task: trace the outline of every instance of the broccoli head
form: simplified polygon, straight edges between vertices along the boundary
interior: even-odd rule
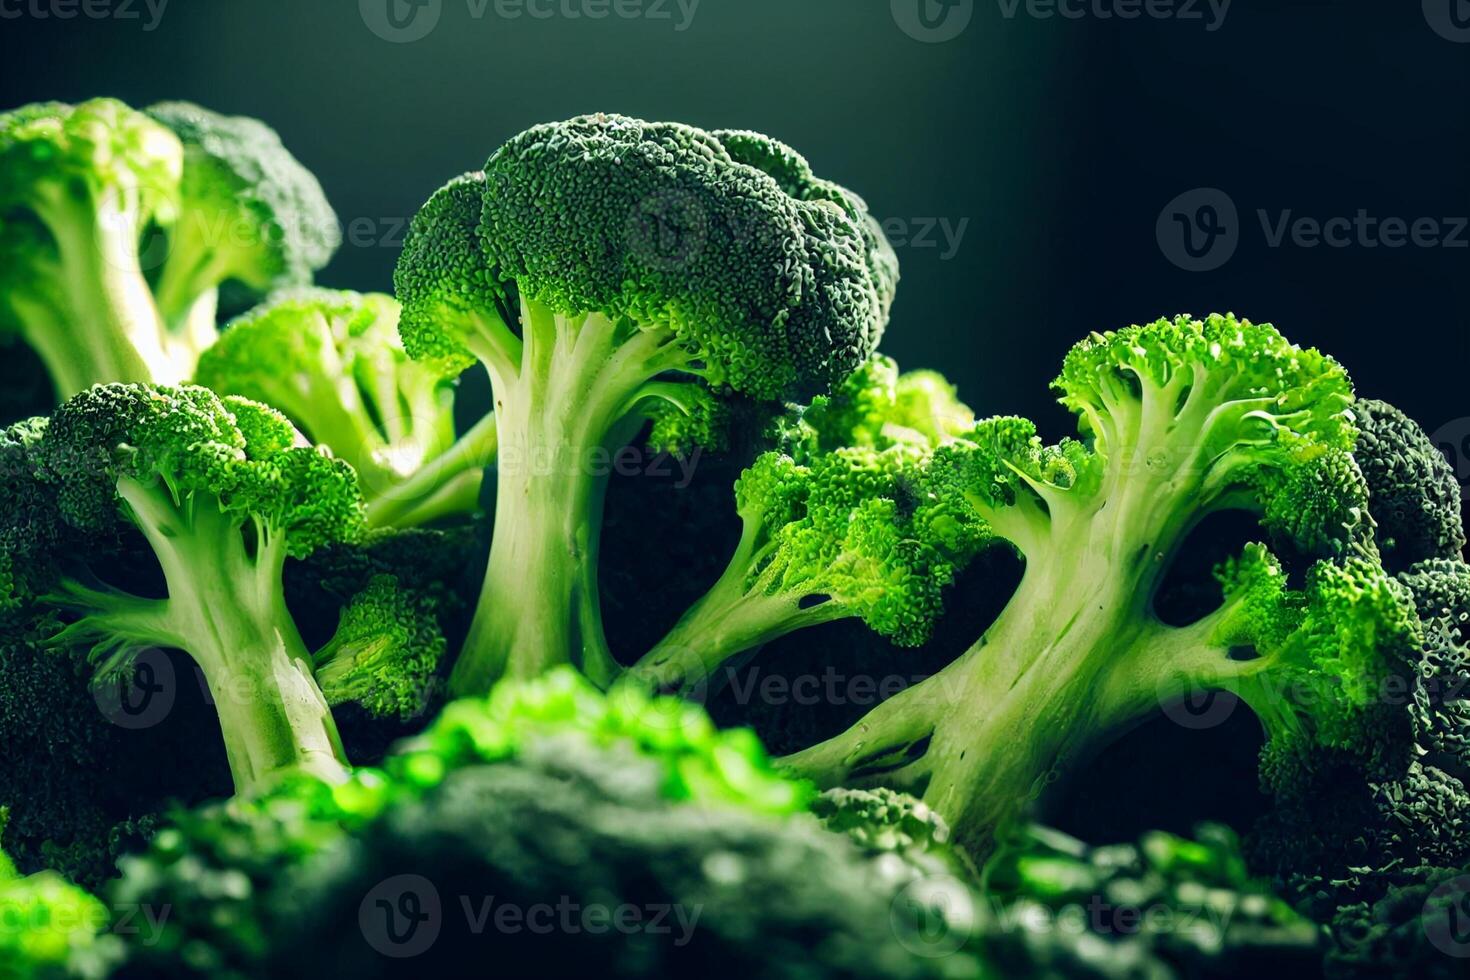
[[[632,437],[654,404],[702,414],[701,424],[677,433],[681,440],[708,426],[710,399],[693,393],[698,387],[765,400],[825,392],[870,356],[886,323],[897,275],[894,257],[856,196],[814,177],[795,151],[757,134],[711,133],[687,126],[596,114],[533,128],[509,140],[479,171],[459,177],[437,192],[414,218],[395,276],[404,345],[410,355],[451,374],[478,360],[488,368],[495,396],[499,449],[496,528],[479,612],[450,681],[456,693],[484,692],[502,673],[527,675],[566,661],[605,681],[616,671],[602,634],[596,583],[597,546],[608,465],[598,461]]]
[[[494,457],[494,419],[485,420],[457,443],[454,429],[452,384],[422,364],[408,359],[397,338],[398,304],[389,296],[319,289],[288,290],[230,322],[220,339],[200,357],[195,381],[219,393],[239,395],[266,403],[284,412],[310,440],[354,465],[367,500],[370,525],[409,526],[445,515],[472,511],[477,508],[482,470]]]

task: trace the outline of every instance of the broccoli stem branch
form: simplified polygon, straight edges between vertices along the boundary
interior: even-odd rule
[[[498,444],[498,434],[495,416],[490,413],[461,436],[448,450],[369,502],[366,519],[371,527],[410,527],[420,525],[441,516],[472,511],[478,502],[484,469],[496,459]]]
[[[610,679],[617,671],[602,632],[596,575],[603,506],[612,451],[627,437],[642,387],[670,367],[674,333],[669,327],[638,327],[597,314],[564,315],[522,296],[520,350],[497,331],[481,344],[494,391],[498,445],[496,515],[486,578],[465,646],[450,678],[450,691],[456,696],[484,695],[501,676],[531,677],[559,664],[574,663],[592,678]],[[513,373],[507,367],[509,351],[520,355]]]
[[[167,487],[120,479],[118,489],[157,555],[167,583],[167,619],[172,629],[158,643],[176,644],[193,658],[203,673],[216,708],[237,792],[250,792],[267,784],[276,774],[297,768],[332,781],[345,776],[346,759],[331,712],[313,675],[313,662],[286,607],[280,574],[285,555],[283,542],[269,531],[259,530],[251,552],[238,521],[221,510],[217,501],[192,496],[177,502]]]
[[[26,333],[57,382],[60,396],[67,397],[103,381],[176,383],[182,379],[163,347],[163,326],[139,263],[136,213],[123,192],[104,194],[99,200],[81,199],[58,193],[37,202],[37,210],[50,229],[58,249],[65,323],[40,324]]]
[[[661,691],[687,696],[699,690],[729,659],[794,631],[852,615],[842,602],[832,598],[803,607],[805,593],[784,591],[756,571],[762,551],[757,544],[762,535],[759,527],[748,522],[733,558],[715,584],[680,619],[658,643],[630,671]]]

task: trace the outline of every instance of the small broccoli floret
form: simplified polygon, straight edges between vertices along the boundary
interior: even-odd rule
[[[981,855],[1076,752],[1099,747],[1169,700],[1171,690],[1227,690],[1241,694],[1260,713],[1272,739],[1262,765],[1278,786],[1302,754],[1326,746],[1349,747],[1364,758],[1390,754],[1398,743],[1375,709],[1377,686],[1410,659],[1420,634],[1411,598],[1375,561],[1365,481],[1350,456],[1356,435],[1347,373],[1326,355],[1294,346],[1272,327],[1217,315],[1200,320],[1183,317],[1091,336],[1070,351],[1055,387],[1078,418],[1083,440],[1045,446],[1028,420],[1003,417],[979,421],[966,436],[940,445],[926,470],[916,518],[937,541],[1006,541],[1026,558],[1025,578],[1000,617],[967,653],[927,680],[884,702],[845,734],[789,758],[791,767],[825,785],[876,783],[915,791],[951,823],[960,842]],[[1160,584],[1192,529],[1213,512],[1255,510],[1266,527],[1306,552],[1338,563],[1318,566],[1305,590],[1288,589],[1278,564],[1259,548],[1226,571],[1230,594],[1221,609],[1190,626],[1169,626],[1152,609]],[[1315,703],[1290,697],[1298,686],[1325,697]]]
[[[0,852],[0,909],[5,917],[0,932],[0,976],[7,980],[44,980],[55,977],[102,977],[120,956],[116,939],[102,935],[108,924],[110,914],[101,901],[52,872],[43,872],[23,878],[5,855]],[[0,807],[0,836],[4,833],[8,817],[7,811]]]
[[[214,340],[218,289],[226,281],[238,282],[260,295],[279,288],[309,284],[315,272],[325,266],[341,242],[339,223],[316,178],[284,147],[274,130],[254,118],[225,116],[187,102],[165,102],[146,109],[147,115],[176,135],[184,148],[179,217],[168,229],[168,254],[157,277],[156,298],[168,331],[169,346],[182,370],[190,373],[195,359]]]
[[[318,681],[330,705],[354,702],[376,717],[410,719],[422,715],[435,697],[437,673],[447,645],[439,624],[437,605],[431,597],[407,590],[393,576],[375,576],[344,610],[336,635],[315,654]]]
[[[312,676],[311,661],[285,605],[281,571],[288,556],[301,557],[326,542],[354,536],[362,522],[362,502],[350,467],[313,449],[293,445],[299,438],[283,415],[239,397],[221,400],[205,388],[107,384],[89,389],[60,406],[33,447],[34,470],[4,490],[34,501],[49,492],[55,504],[50,519],[101,545],[128,526],[142,532],[162,570],[167,597],[153,599],[87,580],[103,571],[88,548],[24,557],[35,565],[44,557],[55,566],[59,579],[47,601],[78,615],[56,639],[91,644],[104,677],[148,647],[181,648],[197,662],[214,697],[236,785],[243,792],[285,767],[304,766],[328,777],[342,774],[342,753],[329,710]]]
[[[805,407],[795,407],[774,425],[783,450],[762,454],[735,485],[736,510],[742,521],[743,535],[722,577],[633,670],[647,681],[667,690],[691,691],[703,684],[729,658],[796,630],[841,618],[858,617],[878,633],[905,647],[923,645],[942,609],[942,591],[989,537],[974,521],[968,526],[946,519],[941,498],[927,491],[928,451],[945,441],[968,410],[954,397],[953,388],[936,375],[900,375],[892,359],[876,355],[834,391]]]
[[[1261,972],[1279,975],[1298,971],[1308,976],[1320,967],[1322,944],[1319,928],[1270,891],[1267,882],[1251,878],[1236,835],[1225,826],[1205,824],[1195,828],[1193,839],[1159,831],[1147,832],[1137,842],[1092,846],[1053,829],[1032,825],[1017,829],[983,871],[989,897],[1009,922],[1052,921],[1078,950],[1103,963],[1155,962],[1166,976],[1241,976]]]
[[[1420,427],[1400,411],[1382,401],[1360,400],[1352,407],[1360,431],[1354,454],[1368,484],[1373,516],[1378,525],[1377,542],[1385,565],[1397,573],[1423,560],[1438,558],[1459,558],[1466,541],[1462,515],[1460,488],[1452,467]]]
[[[75,106],[41,102],[0,115],[0,327],[15,330],[39,353],[63,398],[99,381],[177,381],[181,375],[164,346],[163,324],[154,304],[139,256],[139,240],[149,223],[167,224],[176,217],[184,153],[178,140],[169,130],[114,99],[96,99]]]
[[[828,790],[817,797],[812,806],[813,813],[819,817],[828,829],[846,834],[863,850],[876,854],[946,854],[950,834],[948,827],[939,815],[917,798],[881,787],[870,790],[840,788]]]
[[[596,584],[597,543],[608,467],[598,459],[630,438],[656,401],[703,413],[710,401],[690,391],[695,386],[767,400],[821,392],[850,374],[870,356],[883,329],[897,276],[893,255],[855,196],[815,179],[795,151],[754,134],[713,134],[688,126],[597,114],[533,128],[511,139],[478,172],[464,175],[438,191],[414,218],[395,276],[404,345],[410,355],[452,373],[477,360],[488,368],[495,396],[500,452],[495,533],[479,612],[450,682],[456,693],[484,692],[501,674],[528,675],[569,660],[604,681],[616,670],[603,638]],[[659,438],[686,440],[700,425]]]
[[[494,460],[495,425],[489,417],[456,442],[453,415],[453,385],[437,373],[407,357],[398,339],[399,306],[390,296],[302,288],[284,292],[229,323],[221,338],[200,357],[195,381],[222,394],[236,394],[272,405],[286,414],[308,438],[354,466],[367,499],[370,525],[410,526],[445,515],[470,512],[477,507],[483,468]]]

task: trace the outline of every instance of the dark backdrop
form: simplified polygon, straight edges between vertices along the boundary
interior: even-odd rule
[[[1453,42],[1454,22],[1435,15],[1436,1],[1234,0],[1222,21],[1202,0],[1148,0],[1174,16],[1102,17],[1098,11],[1128,11],[1130,0],[1061,0],[1083,18],[1044,15],[1056,0],[953,0],[937,44],[915,39],[918,3],[942,15],[938,0],[718,0],[639,0],[602,0],[607,18],[567,17],[565,9],[595,13],[600,0],[427,0],[412,31],[439,17],[427,36],[403,44],[384,41],[386,0],[168,0],[159,17],[138,0],[35,0],[0,0],[0,104],[112,94],[137,104],[176,96],[268,120],[321,179],[348,228],[349,240],[324,277],[336,285],[386,289],[405,217],[446,177],[478,166],[499,142],[530,123],[596,110],[762,130],[792,142],[824,173],[861,191],[899,240],[905,278],[886,346],[903,364],[942,366],[980,411],[1049,412],[1046,385],[1068,344],[1083,333],[1169,312],[1223,310],[1274,321],[1295,339],[1324,346],[1349,364],[1364,391],[1398,400],[1435,432],[1470,414],[1463,383],[1470,315],[1470,234],[1443,220],[1470,214],[1470,116],[1457,101],[1470,84],[1470,44]],[[1271,244],[1257,211],[1273,224],[1282,217],[1434,219],[1461,247]],[[1202,187],[1222,190],[1239,212],[1206,265],[1239,239],[1234,255],[1211,272],[1178,268],[1180,226],[1166,215],[1166,248],[1155,231],[1162,211],[1176,195]],[[1192,199],[1176,210],[1199,219]]]

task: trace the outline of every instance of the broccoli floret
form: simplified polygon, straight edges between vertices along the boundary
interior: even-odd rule
[[[983,871],[988,897],[1000,907],[1000,915],[1012,922],[1053,922],[1082,949],[1103,960],[1158,962],[1167,976],[1222,977],[1300,972],[1307,976],[1319,969],[1323,947],[1321,930],[1271,891],[1266,882],[1251,877],[1235,834],[1225,826],[1206,824],[1195,828],[1193,839],[1159,831],[1146,833],[1135,843],[1091,846],[1053,829],[1032,825],[1015,830]],[[1096,947],[1110,950],[1100,958]]]
[[[949,860],[947,845],[950,838],[949,828],[938,814],[917,798],[881,787],[871,790],[838,788],[825,791],[813,801],[812,810],[828,829],[846,834],[864,851],[875,854],[924,855],[939,855],[942,862]]]
[[[1377,541],[1385,566],[1397,573],[1419,562],[1436,558],[1459,558],[1466,542],[1459,485],[1452,467],[1419,425],[1386,402],[1364,399],[1355,403],[1353,409],[1360,431],[1354,455],[1369,486],[1371,511],[1378,526]]]
[[[215,337],[218,289],[226,281],[240,283],[258,295],[285,287],[309,284],[315,272],[325,266],[340,244],[339,222],[318,181],[282,144],[277,132],[254,118],[222,115],[187,102],[164,102],[149,107],[147,115],[176,134],[184,149],[179,218],[168,227],[168,253],[157,276],[155,293],[175,361],[186,372]]]
[[[435,699],[437,674],[448,644],[439,625],[437,604],[431,596],[405,589],[394,576],[380,574],[344,609],[336,635],[314,655],[317,679],[329,704],[356,703],[375,717],[409,719],[421,716]]]
[[[101,901],[51,871],[22,877],[4,853],[0,851],[0,913],[4,913],[0,931],[0,980],[45,980],[62,977],[101,978],[119,958],[121,951],[115,938],[103,935],[109,921],[108,910]],[[4,833],[8,817],[7,811],[0,807],[0,836]]]
[[[1377,687],[1413,657],[1422,634],[1411,597],[1379,564],[1372,548],[1367,487],[1350,455],[1355,439],[1349,378],[1330,357],[1292,345],[1273,328],[1219,315],[1200,320],[1184,317],[1092,336],[1070,352],[1055,387],[1078,416],[1084,439],[1045,447],[1026,419],[991,418],[935,451],[923,492],[950,531],[1008,541],[1027,561],[1022,584],[991,628],[956,662],[878,706],[848,732],[785,760],[823,785],[876,783],[915,791],[953,825],[958,841],[982,855],[1056,774],[1142,719],[1181,690],[1226,690],[1241,696],[1262,716],[1269,738],[1262,764],[1268,785],[1288,783],[1298,759],[1323,747],[1345,747],[1363,759],[1403,759],[1401,729],[1380,716]],[[1169,626],[1152,611],[1153,597],[1191,529],[1223,509],[1254,509],[1267,527],[1323,559],[1302,589],[1289,588],[1278,564],[1258,545],[1223,572],[1229,593],[1222,608],[1189,626]]]
[[[765,453],[736,480],[735,497],[743,534],[720,579],[633,670],[662,689],[688,692],[701,687],[730,658],[799,629],[854,616],[901,647],[925,643],[942,608],[943,591],[989,537],[973,522],[966,526],[947,515],[941,499],[923,491],[929,451],[948,440],[969,412],[955,397],[953,388],[932,372],[900,376],[892,359],[879,356],[870,360],[832,393],[779,419],[775,427],[784,450]]]
[[[0,329],[16,332],[41,355],[61,398],[105,382],[177,383],[191,377],[198,353],[214,340],[217,286],[228,279],[259,291],[308,281],[336,249],[340,229],[316,181],[282,146],[273,131],[255,120],[220,116],[190,104],[167,103],[141,113],[114,99],[97,99],[79,104],[37,103],[0,115]],[[167,259],[151,254],[157,234],[167,237]]]
[[[139,240],[150,223],[168,224],[176,217],[184,150],[171,131],[114,99],[98,99],[75,105],[41,102],[0,115],[0,326],[17,332],[40,354],[61,396],[70,396],[99,381],[177,381],[183,376],[165,348],[163,324],[152,298],[139,255]]]
[[[496,525],[481,604],[450,684],[455,693],[484,692],[501,674],[528,675],[570,661],[603,681],[616,671],[602,635],[595,576],[606,466],[598,460],[633,436],[650,402],[704,406],[691,385],[767,400],[823,391],[855,370],[873,352],[886,321],[897,269],[858,198],[813,178],[792,150],[755,134],[713,134],[686,126],[597,114],[527,130],[496,152],[481,171],[460,177],[435,194],[414,219],[395,276],[404,344],[410,355],[454,373],[478,359],[491,374],[499,436]]]
[[[302,288],[281,293],[229,323],[219,340],[201,356],[194,381],[221,394],[239,395],[269,404],[285,413],[307,437],[353,465],[364,490],[369,525],[406,527],[447,515],[472,512],[478,506],[482,469],[494,460],[496,431],[490,416],[456,442],[453,416],[454,384],[405,355],[398,338],[398,305],[390,296]]]
[[[23,556],[30,565],[54,564],[56,583],[45,600],[76,615],[57,641],[92,644],[101,677],[112,673],[148,647],[181,649],[196,661],[214,698],[236,787],[246,792],[282,769],[300,765],[327,777],[341,777],[343,754],[330,711],[313,677],[311,659],[285,605],[281,571],[288,556],[301,557],[327,541],[352,537],[362,523],[362,503],[351,467],[311,448],[295,446],[300,437],[279,412],[241,398],[220,399],[205,388],[106,384],[89,389],[60,406],[31,450],[36,464],[28,479],[7,484],[2,492],[32,499],[48,491],[56,504],[48,520],[101,544],[128,527],[142,533],[162,571],[166,595],[157,599],[87,579],[102,574],[102,562],[76,567],[96,552],[86,548]]]

